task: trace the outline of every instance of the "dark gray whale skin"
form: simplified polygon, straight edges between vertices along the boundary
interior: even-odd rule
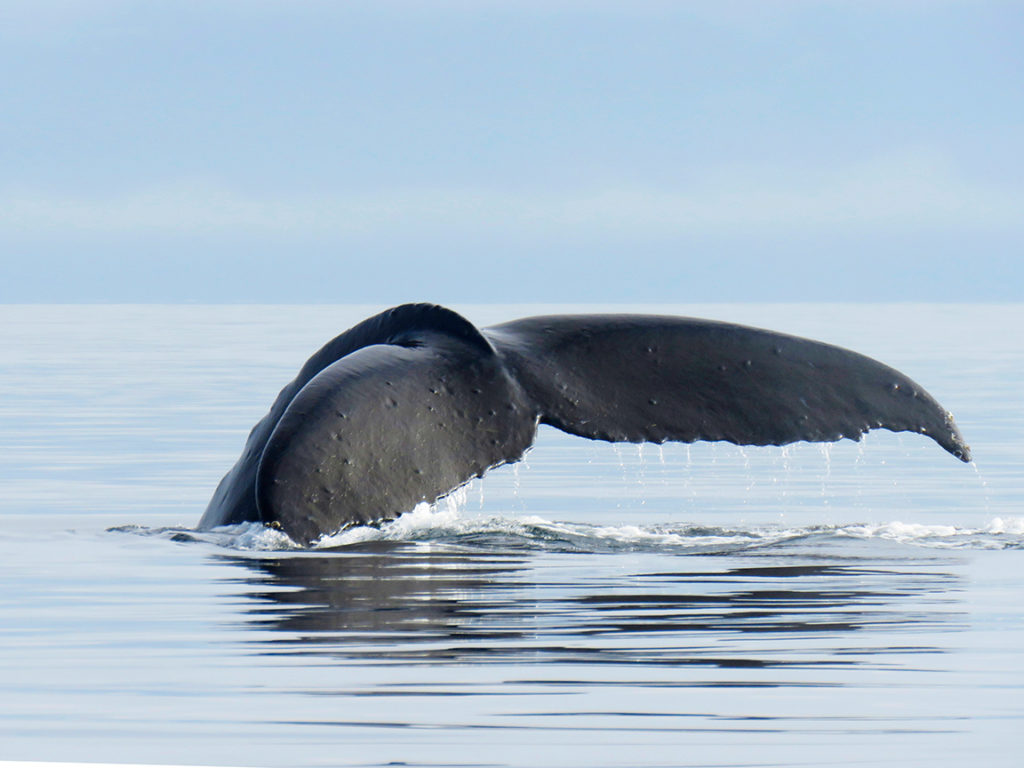
[[[310,358],[250,434],[241,457],[219,484],[199,525],[199,530],[254,520],[278,527],[304,545],[349,526],[393,519],[422,501],[432,502],[497,465],[519,460],[531,445],[540,422],[586,438],[615,442],[724,441],[744,445],[781,445],[799,441],[855,440],[874,428],[924,433],[963,462],[971,457],[951,415],[920,386],[896,370],[857,353],[815,341],[727,323],[680,317],[633,315],[569,315],[525,318],[481,330],[453,311],[432,304],[406,304],[369,318],[329,342]]]

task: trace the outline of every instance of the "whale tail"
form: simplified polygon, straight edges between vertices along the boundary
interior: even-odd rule
[[[256,520],[278,525],[295,540],[307,543],[347,525],[392,519],[423,501],[431,502],[499,463],[518,460],[533,442],[538,421],[537,411],[490,344],[475,326],[450,309],[428,304],[401,305],[366,320],[333,339],[314,354],[278,396],[267,415],[252,430],[241,457],[219,485],[199,524],[200,529]]]
[[[268,412],[251,430],[240,458],[220,482],[199,523],[200,530],[249,521],[273,521],[273,515],[261,515],[257,506],[257,471],[276,428],[290,409],[293,413],[292,420],[300,418],[314,392],[321,392],[329,386],[330,376],[324,376],[304,397],[299,396],[324,370],[364,349],[390,350],[400,358],[401,351],[430,346],[431,340],[449,339],[449,346],[461,344],[469,356],[493,354],[490,344],[470,322],[451,310],[433,304],[406,304],[389,309],[359,323],[328,342],[308,359],[295,378],[282,389]],[[372,410],[365,394],[354,392],[352,409]],[[365,356],[349,360],[348,366],[355,369],[366,364]],[[302,454],[302,433],[295,435],[294,451]],[[343,422],[336,425],[337,431],[351,433],[351,427]],[[337,395],[344,398],[345,390],[339,386]],[[328,420],[331,424],[341,418],[336,415]],[[350,387],[349,378],[341,377]],[[369,378],[363,388],[370,384]]]
[[[486,329],[485,333],[541,410],[541,421],[578,436],[607,441],[646,442],[726,441],[742,445],[782,445],[798,441],[834,441],[843,438],[858,439],[869,430],[879,428],[925,434],[962,461],[970,461],[970,453],[951,416],[925,389],[895,369],[858,353],[816,341],[733,324],[689,318],[628,315],[581,315],[527,318]]]
[[[454,312],[433,304],[399,306],[365,321],[334,339],[311,357],[251,433],[242,456],[217,488],[199,528],[253,520],[279,525],[296,541],[310,542],[347,525],[392,519],[422,501],[432,502],[495,465],[518,460],[533,442],[538,422],[590,439],[636,442],[722,440],[749,446],[857,438],[874,428],[923,433],[966,462],[970,454],[951,417],[923,388],[896,370],[857,353],[818,342],[737,325],[685,318],[625,315],[533,317],[480,330]]]

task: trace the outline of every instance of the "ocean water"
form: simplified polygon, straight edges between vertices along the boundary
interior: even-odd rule
[[[714,317],[795,333],[854,348],[905,371],[954,412],[977,463],[965,466],[920,435],[873,433],[864,441],[756,449],[717,444],[646,446],[597,444],[545,429],[525,462],[499,469],[448,498],[379,528],[349,530],[307,551],[254,524],[199,534],[193,530],[216,483],[237,457],[249,429],[309,354],[329,338],[382,306],[0,306],[0,759],[277,766],[976,766],[1019,766],[1024,740],[1024,306],[866,304],[606,307],[456,306],[479,325],[550,311],[648,311]]]

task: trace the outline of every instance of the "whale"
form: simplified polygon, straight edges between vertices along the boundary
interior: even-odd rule
[[[872,429],[923,434],[966,463],[971,453],[951,415],[924,388],[899,371],[864,355],[822,342],[726,322],[685,317],[623,314],[555,315],[524,318],[481,329],[455,311],[430,303],[398,305],[367,319],[328,342],[307,361],[252,430],[238,460],[219,483],[198,525],[199,530],[256,521],[281,530],[297,543],[307,546],[350,526],[375,524],[395,518],[423,502],[434,502],[496,466],[517,461],[530,449],[541,423],[590,440],[639,443],[715,441],[758,446],[859,439]]]

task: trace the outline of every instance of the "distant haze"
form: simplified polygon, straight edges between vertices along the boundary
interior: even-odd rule
[[[495,302],[922,301],[1020,301],[1024,297],[1024,6],[1017,2],[952,1],[606,2],[509,0],[169,2],[39,0],[0,7],[0,302]]]

